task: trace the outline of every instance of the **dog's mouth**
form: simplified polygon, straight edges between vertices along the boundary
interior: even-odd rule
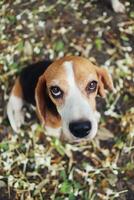
[[[97,132],[93,132],[95,133],[91,135],[91,134],[86,135],[88,136],[82,137],[76,137],[74,136],[70,133],[69,135],[64,133],[62,129],[60,136],[60,140],[63,141],[65,141],[71,143],[79,143],[93,140],[96,136],[97,134]]]

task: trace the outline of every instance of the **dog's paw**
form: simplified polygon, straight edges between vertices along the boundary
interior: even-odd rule
[[[114,1],[116,0],[111,0],[112,5],[113,9],[116,13],[124,13],[125,11],[125,6],[118,0]]]
[[[7,113],[10,123],[12,127],[15,132],[19,132],[21,126],[24,122],[24,112],[22,110],[23,104],[24,104],[22,99],[18,97],[11,95],[8,102],[7,107]]]

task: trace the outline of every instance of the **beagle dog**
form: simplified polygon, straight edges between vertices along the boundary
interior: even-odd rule
[[[32,104],[36,106],[38,115],[41,121],[44,126],[46,134],[60,138],[63,138],[68,141],[79,141],[85,139],[90,139],[94,138],[97,132],[98,126],[98,113],[96,110],[96,98],[97,94],[102,95],[100,96],[105,97],[105,88],[113,90],[113,83],[111,77],[105,68],[101,68],[93,64],[87,59],[82,57],[76,56],[67,56],[53,62],[49,61],[42,61],[31,65],[23,69],[16,81],[11,93],[7,107],[7,112],[9,120],[14,131],[17,132],[22,124],[24,123],[24,114],[22,110],[24,103],[27,102]]]

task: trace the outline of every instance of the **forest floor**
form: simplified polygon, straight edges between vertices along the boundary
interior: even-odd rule
[[[112,11],[111,7],[103,0],[65,0],[39,0],[22,1],[18,0],[10,1],[2,0],[0,3],[0,105],[0,200],[47,200],[51,199],[56,200],[111,200],[115,199],[122,200],[134,200],[134,0],[122,1],[125,5],[126,10],[124,14],[118,14]],[[99,129],[99,138],[97,137],[92,141],[76,144],[63,143],[56,139],[47,137],[44,134],[42,128],[36,119],[34,111],[30,108],[26,108],[27,123],[22,128],[19,134],[14,133],[10,125],[6,115],[6,106],[13,83],[17,75],[25,65],[38,61],[45,58],[56,59],[65,55],[81,55],[88,58],[93,62],[100,66],[104,66],[112,75],[116,92],[113,94],[108,94],[105,100],[99,97],[97,99],[98,110],[101,112],[101,119]]]

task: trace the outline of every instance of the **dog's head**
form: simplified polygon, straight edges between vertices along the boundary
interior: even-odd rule
[[[58,60],[51,64],[45,72],[39,79],[36,89],[36,102],[39,115],[44,125],[50,128],[54,128],[60,130],[60,134],[62,133],[65,138],[71,141],[75,141],[82,139],[90,139],[94,137],[97,132],[98,124],[96,108],[96,95],[99,94],[103,97],[105,97],[105,88],[113,90],[113,83],[111,78],[106,69],[97,67],[88,60],[84,58],[75,56],[69,56]]]

